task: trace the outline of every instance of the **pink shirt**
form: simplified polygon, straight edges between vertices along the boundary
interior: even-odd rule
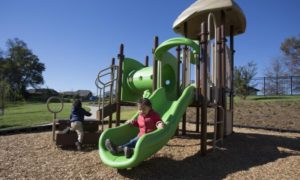
[[[139,128],[139,132],[138,137],[140,137],[145,134],[153,131],[157,129],[156,125],[161,122],[161,119],[158,113],[157,113],[152,110],[151,109],[147,115],[140,113],[137,119],[135,119],[132,123],[133,125],[138,127]]]

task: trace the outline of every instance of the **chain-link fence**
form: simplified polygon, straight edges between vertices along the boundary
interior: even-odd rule
[[[256,95],[266,95],[264,96],[275,95],[277,96],[282,95],[300,95],[300,76],[285,76],[281,77],[258,77],[253,79],[251,83],[251,87],[255,87]]]

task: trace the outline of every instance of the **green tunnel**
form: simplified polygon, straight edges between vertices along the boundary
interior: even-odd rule
[[[146,67],[139,62],[133,59],[129,58],[124,58],[123,69],[122,81],[121,94],[121,101],[126,102],[137,102],[137,100],[143,96],[144,91],[148,90],[152,93],[153,79],[153,67]],[[177,61],[175,57],[168,53],[162,57],[166,60],[158,62],[157,87],[163,87],[168,91],[168,99],[173,100],[177,98],[177,92],[176,85],[178,81],[177,78]]]
[[[186,45],[192,48],[191,54],[193,54],[191,57],[192,63],[195,63],[194,55],[200,54],[199,46],[193,41],[189,39],[185,38],[173,38],[164,42],[157,48],[155,52],[155,56],[158,61],[157,78],[157,88],[164,87],[167,93],[167,97],[169,101],[176,100],[179,96],[176,85],[178,82],[178,59],[168,52],[169,49],[176,47],[179,45]],[[121,101],[126,102],[137,102],[137,100],[143,96],[144,91],[148,90],[152,93],[153,77],[153,67],[146,67],[139,62],[133,59],[129,58],[125,58],[123,63],[123,67],[121,94]]]

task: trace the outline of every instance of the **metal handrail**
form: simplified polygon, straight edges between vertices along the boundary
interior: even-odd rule
[[[99,72],[95,82],[96,87],[99,89],[99,95],[98,99],[99,109],[99,111],[101,107],[102,112],[102,116],[100,120],[101,122],[101,131],[105,130],[104,129],[104,107],[105,101],[104,103],[105,95],[105,90],[108,86],[110,89],[109,88],[110,95],[110,99],[111,103],[113,100],[113,96],[112,98],[113,92],[114,84],[118,79],[117,80],[118,75],[115,76],[115,73],[119,73],[118,70],[118,66],[114,65],[111,65],[110,67],[103,69],[100,71]],[[105,82],[104,83],[103,77],[110,75],[110,80]]]

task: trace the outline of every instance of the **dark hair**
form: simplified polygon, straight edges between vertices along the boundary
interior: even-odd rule
[[[146,105],[147,106],[152,108],[152,106],[151,101],[147,98],[141,98],[140,100],[139,98],[138,104]]]
[[[73,107],[76,109],[78,109],[82,107],[82,104],[80,100],[78,99],[73,102]]]

